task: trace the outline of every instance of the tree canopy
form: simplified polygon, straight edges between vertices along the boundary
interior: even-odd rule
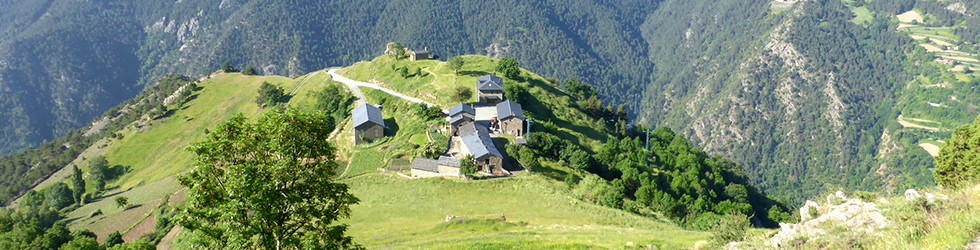
[[[945,142],[941,147],[939,155],[935,159],[936,170],[934,172],[934,176],[937,184],[947,187],[957,188],[969,183],[977,183],[980,179],[980,146],[980,117],[973,124],[964,126],[957,129],[954,133],[953,137]]]
[[[360,201],[350,193],[346,184],[336,183],[331,180],[338,166],[334,161],[334,147],[327,142],[332,126],[324,122],[327,115],[319,112],[303,112],[288,110],[283,113],[274,111],[266,112],[252,123],[239,113],[216,127],[204,141],[196,143],[188,149],[197,155],[196,168],[179,178],[180,183],[189,189],[187,205],[181,208],[177,220],[182,226],[208,238],[209,248],[255,248],[272,249],[295,248],[345,248],[356,247],[350,236],[344,236],[347,225],[334,225],[338,219],[349,217],[351,205]]]
[[[495,68],[495,71],[502,74],[506,77],[511,79],[515,79],[520,76],[520,70],[518,62],[512,58],[504,58],[499,60]]]

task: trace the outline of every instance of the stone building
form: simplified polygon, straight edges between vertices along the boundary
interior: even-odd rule
[[[453,177],[458,177],[460,172],[460,160],[446,156],[441,156],[438,160],[423,158],[418,158],[414,159],[411,168],[411,173],[412,177],[421,178],[446,176]]]
[[[483,77],[478,78],[477,83],[477,89],[479,101],[480,104],[493,105],[498,103],[504,100],[503,89],[504,84],[503,79],[494,75],[488,75]]]
[[[385,126],[381,109],[372,105],[362,104],[352,111],[352,118],[353,124],[355,145],[372,142],[383,137],[384,130]]]
[[[513,136],[523,136],[525,131],[524,124],[524,117],[521,105],[511,101],[507,101],[500,103],[496,106],[497,112],[498,128],[501,133]]]
[[[489,132],[487,128],[476,123],[469,123],[459,127],[460,140],[462,144],[461,150],[464,155],[472,155],[476,165],[477,171],[485,172],[493,175],[504,176],[510,173],[503,169],[503,155],[498,151],[489,135]]]
[[[474,122],[475,114],[475,110],[469,105],[464,104],[460,104],[450,109],[449,113],[449,117],[447,119],[450,124],[450,134],[453,136],[459,136],[458,131],[459,127],[467,123]]]
[[[426,48],[420,51],[413,51],[410,55],[410,60],[412,61],[425,60],[430,59],[429,54],[429,53],[426,46]]]

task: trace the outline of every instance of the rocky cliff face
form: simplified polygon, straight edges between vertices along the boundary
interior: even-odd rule
[[[885,103],[894,102],[895,88],[905,77],[900,65],[903,45],[890,49],[878,44],[901,39],[885,26],[863,27],[850,22],[850,10],[838,2],[815,0],[798,2],[790,8],[778,11],[758,10],[773,14],[761,16],[728,13],[723,10],[703,9],[686,16],[665,16],[686,24],[670,24],[690,27],[687,33],[670,37],[656,34],[660,29],[651,25],[647,41],[676,44],[670,50],[691,55],[657,63],[663,75],[670,71],[670,78],[660,79],[648,88],[641,122],[669,126],[683,133],[699,146],[710,152],[736,159],[764,190],[795,202],[819,193],[825,182],[858,188],[880,187],[882,183],[903,182],[910,169],[878,168],[885,160],[877,151],[889,142],[882,142],[892,111]],[[732,18],[738,26],[715,21]],[[666,11],[670,4],[664,3],[659,11]],[[726,32],[730,28],[747,34]],[[910,170],[925,173],[925,167]],[[747,41],[727,44],[726,40]],[[897,153],[888,157],[901,157]]]

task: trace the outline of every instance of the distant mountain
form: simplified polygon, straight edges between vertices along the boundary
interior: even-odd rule
[[[935,100],[910,99],[906,84],[918,75],[941,74],[948,68],[915,69],[912,65],[933,64],[932,59],[918,60],[916,42],[897,30],[896,14],[920,8],[930,22],[951,27],[950,33],[963,38],[964,47],[976,51],[976,0],[928,1],[865,1],[812,0],[789,4],[765,1],[594,1],[585,0],[516,2],[495,0],[475,2],[442,0],[416,1],[326,1],[316,2],[277,0],[79,1],[0,1],[0,138],[0,155],[39,145],[87,124],[100,113],[133,96],[157,78],[170,74],[201,76],[227,61],[241,69],[250,64],[261,73],[293,76],[329,66],[345,65],[381,54],[387,42],[400,42],[410,49],[426,48],[443,59],[464,53],[514,57],[526,68],[562,80],[574,77],[595,87],[607,104],[625,104],[642,125],[669,126],[709,152],[735,159],[761,188],[787,200],[798,200],[822,191],[825,184],[868,189],[915,187],[930,183],[931,158],[916,145],[925,140],[943,140],[949,133],[911,130],[898,122],[899,114],[906,118]],[[969,105],[949,106],[960,117],[973,117]],[[978,98],[980,93],[962,92],[960,99]],[[959,120],[943,123],[944,128],[961,124]],[[967,83],[977,76],[963,74]]]

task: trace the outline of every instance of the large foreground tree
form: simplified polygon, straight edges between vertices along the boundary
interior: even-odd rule
[[[951,139],[947,140],[941,147],[939,155],[935,159],[935,164],[936,168],[933,174],[937,184],[947,187],[956,188],[974,184],[980,181],[980,116],[972,124],[966,125],[956,129]]]
[[[350,237],[343,235],[348,226],[333,224],[340,218],[348,218],[350,207],[359,200],[349,193],[347,185],[330,181],[338,166],[334,161],[334,148],[326,141],[330,132],[325,113],[302,113],[290,110],[285,113],[267,112],[251,124],[241,113],[220,124],[204,141],[195,144],[188,149],[197,155],[196,168],[179,178],[181,185],[188,187],[188,205],[182,208],[178,220],[181,225],[202,235],[207,248],[301,249],[338,249],[357,248]]]

